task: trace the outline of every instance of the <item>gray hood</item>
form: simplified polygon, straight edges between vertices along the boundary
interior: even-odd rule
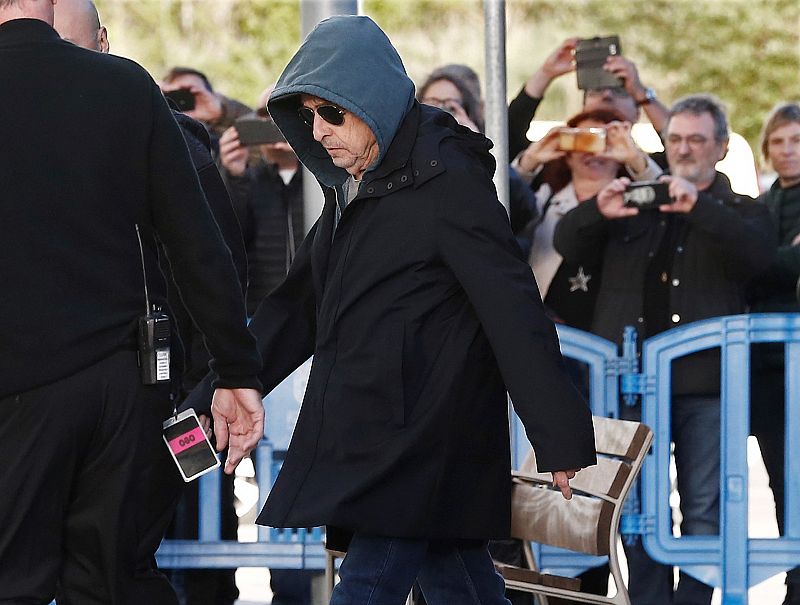
[[[301,161],[323,185],[332,186],[343,183],[349,175],[344,169],[336,167],[322,145],[313,139],[312,131],[297,114],[301,93],[310,94],[331,102],[354,114],[366,123],[376,137],[380,155],[371,169],[379,165],[405,116],[413,105],[415,96],[414,84],[406,73],[401,58],[385,34],[370,18],[363,16],[335,16],[319,22],[287,65],[269,99],[268,110]]]

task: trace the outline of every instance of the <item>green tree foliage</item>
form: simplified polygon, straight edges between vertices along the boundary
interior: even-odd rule
[[[95,0],[102,19],[109,30],[111,52],[132,58],[147,68],[155,78],[159,78],[171,67],[177,65],[193,67],[205,72],[216,88],[228,95],[253,105],[264,88],[276,79],[300,42],[300,6],[295,0]]]
[[[575,35],[586,37],[616,33],[620,35],[624,54],[636,62],[643,81],[656,89],[660,97],[668,104],[687,94],[710,91],[727,105],[732,128],[741,134],[756,148],[761,125],[768,110],[779,101],[800,98],[798,79],[800,72],[800,3],[794,0],[535,0],[517,4],[516,8],[521,14],[518,18],[536,31],[557,30],[564,37]],[[549,102],[541,113],[553,117],[563,116],[558,107]],[[570,94],[561,87],[560,99]],[[574,90],[574,79],[567,85]]]
[[[624,53],[637,63],[644,83],[655,88],[667,105],[684,94],[702,91],[714,93],[728,105],[733,128],[755,145],[764,115],[777,101],[799,98],[798,77],[800,70],[800,3],[795,0],[508,0],[507,5],[507,63],[509,96],[514,96],[530,74],[559,42],[572,35],[584,37],[616,33],[621,37]],[[274,81],[301,41],[299,0],[96,0],[103,21],[109,29],[112,52],[138,60],[157,78],[171,65],[188,65],[205,71],[219,90],[252,105],[264,87]],[[437,65],[449,62],[467,63],[483,75],[484,51],[483,1],[479,0],[363,0],[363,12],[373,17],[387,32],[399,50],[411,77],[420,82]],[[553,83],[538,116],[559,120],[579,110],[581,98],[571,74]]]

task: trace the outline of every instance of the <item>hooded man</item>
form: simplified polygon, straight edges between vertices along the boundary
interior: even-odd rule
[[[328,526],[329,545],[334,532],[350,539],[331,604],[402,604],[417,577],[429,604],[505,603],[502,579],[495,573],[485,545],[488,539],[509,536],[510,498],[507,390],[524,422],[542,471],[550,471],[565,497],[570,497],[569,476],[595,462],[591,414],[565,372],[554,327],[545,315],[533,276],[519,249],[491,180],[495,165],[487,138],[462,127],[444,111],[419,104],[400,58],[384,33],[368,17],[335,16],[320,23],[293,57],[270,96],[268,110],[299,157],[320,182],[326,198],[322,214],[299,249],[286,280],[264,299],[251,325],[268,364],[260,377],[267,392],[313,353],[314,359],[304,401],[285,461],[258,522],[275,527]]]

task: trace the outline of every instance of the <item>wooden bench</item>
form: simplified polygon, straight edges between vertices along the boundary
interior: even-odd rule
[[[534,453],[530,451],[519,471],[512,472],[512,536],[523,541],[528,570],[498,563],[498,570],[503,576],[507,587],[538,594],[542,605],[547,605],[547,595],[585,603],[630,605],[628,594],[622,579],[617,549],[618,532],[623,503],[639,471],[653,439],[653,432],[642,423],[593,417],[598,465],[580,471],[572,481],[573,499],[565,500],[560,491],[553,489],[551,473],[537,473]],[[608,556],[610,569],[616,588],[616,595],[609,597],[581,592],[579,579],[543,574],[537,571],[530,541],[588,554]]]

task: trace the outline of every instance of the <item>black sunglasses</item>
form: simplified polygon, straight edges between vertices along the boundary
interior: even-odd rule
[[[301,105],[298,109],[298,114],[306,125],[313,129],[314,117],[315,112],[325,121],[331,125],[338,126],[342,125],[344,121],[344,110],[337,106],[332,104],[326,104],[313,108]]]

